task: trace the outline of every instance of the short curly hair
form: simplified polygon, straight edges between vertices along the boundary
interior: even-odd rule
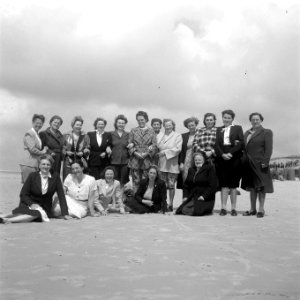
[[[216,115],[213,113],[206,113],[204,116],[203,121],[203,123],[206,127],[206,125],[205,121],[207,117],[213,117],[214,121],[215,121],[214,124],[215,126],[216,122]]]
[[[185,119],[183,123],[186,128],[188,128],[188,124],[192,122],[195,122],[196,127],[197,126],[199,122],[199,119],[195,117],[190,117],[186,119]]]
[[[224,116],[226,114],[230,115],[234,121],[235,115],[235,113],[231,110],[227,109],[229,110],[226,110],[222,111],[222,116]]]
[[[38,159],[38,160],[40,164],[42,160],[48,160],[50,163],[52,167],[54,163],[54,160],[51,155],[47,154],[45,154],[41,155]]]
[[[165,128],[165,123],[170,122],[171,122],[173,126],[173,129],[175,132],[176,124],[172,119],[168,118],[164,119],[163,120],[163,125]]]
[[[84,121],[83,120],[81,116],[76,116],[72,119],[71,124],[72,129],[77,121],[81,122],[82,125]]]
[[[125,123],[126,125],[128,122],[128,121],[126,117],[122,114],[118,115],[115,119],[114,124],[114,128],[117,129],[117,124],[118,120],[123,120]]]
[[[93,125],[96,130],[97,126],[97,123],[100,121],[102,121],[106,127],[107,123],[108,122],[104,119],[105,118],[97,117],[93,124]]]
[[[142,111],[138,111],[136,114],[136,118],[137,120],[138,116],[141,116],[145,118],[146,122],[150,121],[149,120],[148,115],[146,112]]]
[[[43,124],[45,121],[45,116],[41,114],[34,114],[32,118],[32,122],[33,122],[37,119],[40,119],[42,122]]]
[[[162,120],[158,118],[152,118],[151,122],[151,126],[154,125],[152,124],[156,122],[160,123],[161,126],[162,124]]]
[[[57,115],[53,115],[55,116],[52,116],[49,122],[50,126],[51,125],[53,121],[57,119],[58,120],[60,121],[60,125],[64,124],[63,123],[63,119],[59,116]]]
[[[110,170],[113,171],[114,175],[115,178],[116,174],[116,169],[112,166],[106,166],[103,171],[103,177],[105,175],[106,171]]]
[[[258,115],[259,116],[261,121],[265,120],[264,119],[264,117],[262,116],[263,115],[257,112],[253,112],[255,113],[251,113],[249,116],[249,121],[251,121],[251,120],[254,115]]]

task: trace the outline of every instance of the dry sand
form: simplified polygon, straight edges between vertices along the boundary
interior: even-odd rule
[[[44,300],[61,299],[99,299],[112,300],[139,299],[143,300],[154,299],[241,299],[245,300],[270,299],[299,299],[300,292],[299,283],[299,205],[300,181],[294,182],[275,182],[275,193],[267,196],[266,217],[261,219],[254,217],[243,217],[240,213],[248,208],[248,194],[244,190],[238,200],[238,217],[219,217],[218,212],[220,207],[218,194],[214,215],[205,217],[192,217],[168,215],[112,215],[105,217],[66,221],[62,220],[53,220],[49,223],[37,223],[1,225],[1,268],[0,299]],[[18,176],[5,176],[0,178],[1,198],[0,211],[7,212],[17,205],[20,185]],[[177,191],[176,201],[178,205],[181,192]]]

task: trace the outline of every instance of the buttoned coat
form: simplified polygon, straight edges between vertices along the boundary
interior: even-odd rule
[[[111,131],[112,143],[112,144],[111,164],[116,165],[123,165],[127,164],[129,159],[129,155],[127,147],[129,142],[129,133],[127,132],[123,132],[122,136],[119,136],[118,132],[117,131],[113,131],[112,133]]]

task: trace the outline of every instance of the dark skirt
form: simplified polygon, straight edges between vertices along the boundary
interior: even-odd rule
[[[219,183],[219,188],[227,187],[230,188],[235,188],[239,187],[239,183],[241,178],[241,160],[239,156],[235,157],[234,155],[230,160],[224,160],[224,159],[220,157],[218,158],[216,167],[217,175]]]
[[[212,214],[215,202],[214,200],[210,201],[205,201],[197,200],[196,196],[191,196],[193,197],[190,197],[179,206],[176,211],[175,214],[179,214],[193,216],[201,216],[208,215]]]
[[[248,191],[249,190],[254,189],[258,191],[261,191],[265,193],[274,193],[272,177],[269,167],[263,168],[262,168],[260,163],[255,162],[249,155],[245,155],[243,162],[242,180],[241,184],[241,188]]]
[[[134,198],[132,197],[128,197],[124,203],[130,210],[131,213],[141,214],[150,213],[156,213],[160,210],[159,209],[158,207],[154,205],[150,207],[138,201]]]
[[[127,164],[125,165],[112,165],[114,168],[116,172],[115,179],[117,179],[121,184],[122,185],[127,184],[125,183],[129,182],[129,170]]]
[[[41,213],[37,210],[33,210],[29,208],[26,204],[22,203],[20,203],[18,207],[13,210],[12,209],[12,214],[16,215],[19,214],[23,215],[24,214],[32,216],[38,218],[34,220],[37,221],[42,222],[42,218]]]

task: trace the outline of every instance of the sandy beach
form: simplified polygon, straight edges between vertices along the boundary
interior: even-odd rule
[[[249,208],[248,192],[242,191],[238,199],[238,216],[219,217],[220,204],[219,193],[217,198],[214,215],[205,217],[192,217],[168,215],[110,215],[106,217],[93,218],[89,217],[81,220],[53,220],[49,223],[38,223],[1,225],[1,265],[0,298],[4,300],[11,299],[33,300],[68,299],[97,299],[114,300],[145,299],[227,299],[256,300],[299,299],[300,294],[299,281],[299,203],[300,181],[274,182],[275,193],[267,195],[266,218],[244,217],[240,214]],[[8,212],[18,204],[18,196],[21,186],[18,174],[1,174],[0,181],[1,195],[0,212]],[[180,203],[181,191],[177,191],[175,207]]]

